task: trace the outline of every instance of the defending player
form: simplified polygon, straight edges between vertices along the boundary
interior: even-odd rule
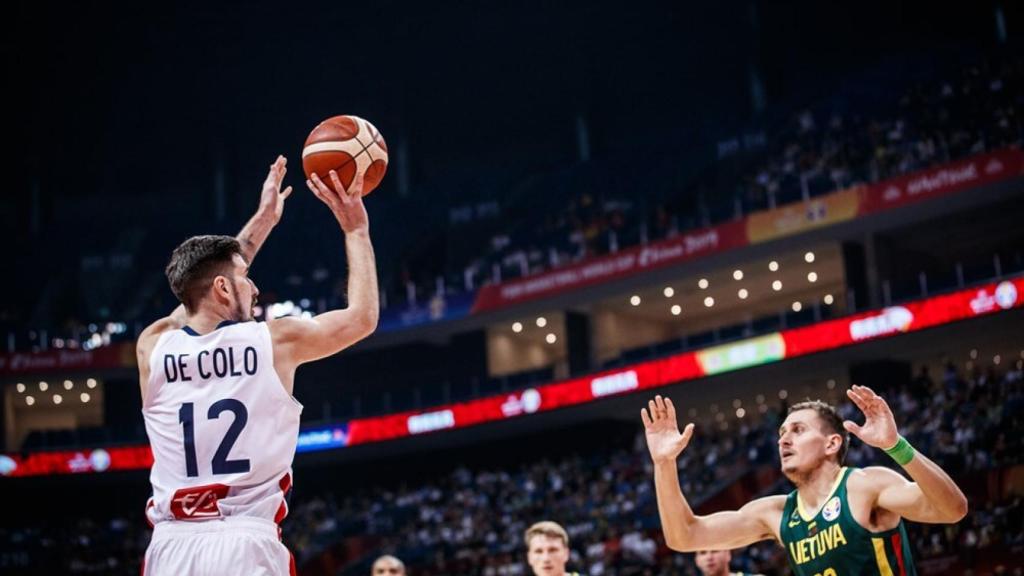
[[[138,339],[137,350],[144,419],[154,458],[151,479],[153,493],[145,511],[155,530],[144,561],[144,575],[280,575],[294,573],[291,556],[280,540],[278,524],[287,513],[287,498],[292,485],[291,465],[296,446],[301,406],[292,396],[295,369],[301,364],[334,354],[368,336],[375,329],[379,313],[376,273],[367,215],[361,199],[362,181],[359,176],[348,191],[337,193],[315,177],[306,183],[331,210],[344,233],[348,265],[348,307],[305,319],[287,317],[260,323],[252,321],[258,290],[248,275],[250,263],[281,216],[290,187],[280,192],[287,161],[279,156],[264,183],[259,210],[237,237],[201,236],[188,239],[174,251],[165,273],[181,305],[173,314],[150,325]],[[344,190],[333,171],[335,190]]]
[[[570,558],[569,539],[568,534],[562,526],[552,521],[542,521],[534,524],[527,529],[524,535],[524,539],[527,549],[527,560],[534,576],[579,576],[579,573],[566,573],[566,565]]]
[[[778,433],[782,471],[797,487],[787,496],[779,495],[755,499],[736,511],[720,512],[704,516],[694,515],[680,489],[676,460],[693,435],[693,423],[680,434],[672,401],[657,396],[641,414],[654,467],[659,512],[667,545],[676,551],[733,548],[772,538],[783,544],[795,574],[802,576],[839,576],[853,574],[916,574],[902,519],[928,523],[956,523],[967,514],[967,499],[948,475],[925,456],[915,451],[898,433],[894,418],[885,400],[866,387],[856,385],[846,393],[867,418],[863,426],[840,419],[834,408],[819,400],[793,404]],[[849,444],[848,430],[870,446],[883,448],[909,475],[913,482],[884,467],[853,469],[841,466]]]

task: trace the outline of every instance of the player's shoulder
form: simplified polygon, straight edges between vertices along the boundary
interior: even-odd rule
[[[868,490],[875,491],[896,484],[901,484],[909,481],[896,471],[883,466],[870,466],[862,468],[855,468],[851,470],[847,482],[848,490]]]
[[[787,495],[773,495],[759,498],[752,500],[743,506],[740,510],[742,513],[756,517],[763,523],[769,527],[773,527],[780,522],[786,505]]]
[[[155,321],[145,328],[138,337],[136,343],[136,349],[139,353],[151,351],[160,337],[164,334],[181,328],[178,321],[170,316]]]
[[[780,512],[784,509],[788,495],[779,494],[758,498],[750,501],[744,508],[748,508],[754,510],[772,511],[776,510]]]
[[[313,319],[289,316],[279,318],[266,320],[264,324],[269,332],[275,343],[287,342],[303,335],[317,326]]]

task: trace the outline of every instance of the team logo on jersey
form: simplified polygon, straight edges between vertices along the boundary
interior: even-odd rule
[[[835,496],[828,501],[822,510],[822,515],[826,521],[831,521],[838,517],[841,509],[841,499],[837,496]]]
[[[221,517],[218,505],[218,500],[227,497],[229,487],[221,484],[207,485],[181,489],[177,490],[171,500],[170,508],[174,517],[179,520],[202,519]]]

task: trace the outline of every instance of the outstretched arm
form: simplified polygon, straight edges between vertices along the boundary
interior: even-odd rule
[[[241,247],[243,256],[247,263],[251,265],[256,255],[265,242],[271,231],[281,219],[285,200],[292,194],[292,187],[288,187],[281,191],[281,185],[287,170],[287,159],[280,155],[271,166],[262,187],[260,202],[256,211],[236,237]],[[179,329],[186,324],[186,311],[184,305],[179,305],[169,316],[157,321],[151,327],[159,331],[159,325]]]
[[[673,550],[687,552],[705,549],[732,549],[777,536],[777,531],[785,501],[785,496],[774,496],[754,500],[736,511],[720,512],[705,516],[699,516],[694,514],[682,492],[678,476],[677,459],[692,438],[694,427],[692,423],[686,426],[683,433],[679,432],[675,408],[671,400],[656,396],[649,404],[650,413],[644,408],[641,413],[649,450],[654,461],[655,485],[659,512],[666,543]]]
[[[348,308],[330,311],[308,319],[289,317],[274,320],[269,324],[274,341],[275,365],[280,373],[289,374],[298,365],[331,355],[369,336],[376,328],[379,316],[379,301],[375,259],[369,232],[368,216],[362,201],[363,177],[359,174],[348,190],[343,187],[335,171],[330,172],[334,188],[325,185],[315,174],[307,183],[316,196],[328,206],[336,218],[344,234],[349,273],[348,278]]]
[[[956,523],[967,514],[968,504],[966,497],[948,474],[932,461],[905,444],[898,448],[903,453],[893,455],[897,460],[911,458],[901,465],[914,482],[909,481],[893,471],[882,468],[868,468],[870,480],[877,489],[876,505],[913,521],[932,523]],[[846,394],[865,415],[865,425],[858,425],[851,421],[844,422],[844,427],[867,444],[890,452],[905,441],[899,436],[893,414],[885,400],[868,387],[854,385]]]
[[[290,186],[281,191],[281,185],[287,170],[286,166],[287,162],[286,157],[279,156],[270,167],[269,173],[263,184],[259,206],[256,212],[250,219],[236,237],[241,246],[244,258],[250,265],[272,230],[280,220],[283,213],[284,202],[290,195],[293,190]]]

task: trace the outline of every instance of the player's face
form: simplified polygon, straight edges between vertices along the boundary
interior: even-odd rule
[[[372,568],[372,576],[403,576],[405,573],[404,567],[393,559],[387,558],[376,561]]]
[[[823,426],[820,418],[814,410],[796,410],[788,416],[780,428],[778,444],[782,471],[787,476],[809,472],[822,464],[829,456],[826,451],[832,438],[839,435],[827,433]]]
[[[698,551],[695,556],[695,562],[702,573],[706,576],[718,576],[727,573],[731,556],[730,551],[725,550],[709,551],[706,550],[702,551]]]
[[[242,256],[236,253],[233,257],[233,266],[231,284],[235,297],[233,313],[235,321],[249,321],[253,319],[253,310],[257,302],[259,291],[255,284],[248,275],[249,269],[248,264]]]
[[[565,567],[569,558],[569,550],[561,538],[538,534],[531,538],[528,548],[528,562],[535,576],[561,576],[565,574]]]

